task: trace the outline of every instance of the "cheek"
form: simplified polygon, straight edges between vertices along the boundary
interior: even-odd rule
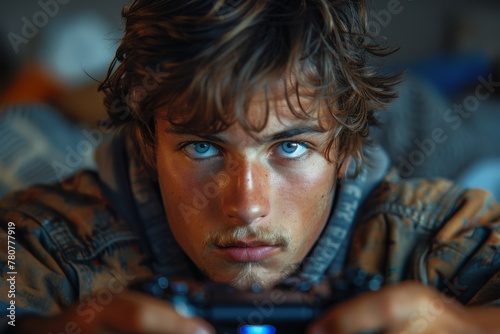
[[[200,245],[203,241],[203,237],[206,233],[204,225],[199,223],[205,215],[205,210],[210,207],[203,196],[199,196],[199,190],[203,188],[204,183],[199,174],[193,172],[181,163],[183,159],[173,159],[158,153],[157,167],[158,165],[158,179],[161,191],[163,203],[169,225],[176,239],[184,250],[191,254],[193,245]]]
[[[202,175],[190,166],[183,157],[171,152],[164,150],[160,148],[157,156],[158,178],[163,198],[166,205],[166,210],[168,214],[179,214],[179,206],[188,206],[199,211],[199,203],[193,203],[194,195],[201,190],[206,182]]]
[[[279,190],[276,195],[275,202],[280,202],[280,214],[288,219],[284,224],[290,226],[297,241],[308,244],[312,243],[317,237],[321,231],[328,217],[330,210],[333,197],[333,192],[335,179],[335,169],[333,164],[320,161],[299,172],[295,172],[283,179],[279,186]]]
[[[319,161],[302,170],[291,173],[281,180],[279,187],[280,190],[278,196],[284,200],[283,204],[294,208],[303,215],[308,215],[313,214],[313,216],[325,210],[325,206],[329,205],[332,198],[332,190],[334,189],[335,175],[335,169],[333,164]]]

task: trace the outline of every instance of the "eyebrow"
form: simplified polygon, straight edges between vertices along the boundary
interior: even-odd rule
[[[268,142],[278,140],[285,139],[304,134],[315,133],[322,133],[326,132],[325,130],[320,127],[316,125],[312,126],[306,125],[308,126],[300,126],[279,132],[263,139],[263,142]]]
[[[327,131],[316,125],[302,125],[279,132],[258,140],[256,140],[260,143],[264,143],[291,138],[299,135],[313,133],[324,133]],[[227,144],[228,141],[216,134],[200,135],[192,134],[194,135],[208,141],[217,142]],[[174,131],[170,131],[167,128],[166,132],[176,132]]]

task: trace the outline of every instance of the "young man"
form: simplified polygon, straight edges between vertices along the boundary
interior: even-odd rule
[[[402,181],[387,171],[387,160],[379,149],[366,145],[370,126],[376,123],[374,113],[395,98],[393,89],[398,77],[385,77],[367,65],[367,53],[378,55],[385,53],[368,36],[365,4],[361,1],[275,1],[261,0],[213,1],[136,0],[125,12],[126,32],[103,87],[111,119],[124,124],[113,140],[97,151],[98,172],[84,171],[56,186],[39,186],[7,197],[0,206],[4,240],[15,233],[15,261],[11,269],[8,255],[2,251],[3,275],[0,288],[3,311],[15,303],[16,331],[24,333],[210,333],[213,328],[201,319],[182,317],[168,304],[125,288],[129,282],[155,273],[211,280],[247,289],[253,282],[269,288],[292,273],[314,281],[352,267],[384,275],[388,284],[380,291],[356,297],[329,310],[309,328],[309,333],[354,333],[365,330],[379,330],[385,333],[498,333],[499,274],[500,258],[497,253],[500,206],[479,190],[465,191],[444,180]]]

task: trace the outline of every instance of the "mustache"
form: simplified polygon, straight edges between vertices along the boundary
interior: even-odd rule
[[[242,226],[235,226],[237,227],[232,227],[214,230],[210,231],[204,243],[206,249],[212,249],[218,247],[225,247],[233,245],[244,238],[250,238],[265,244],[279,245],[287,250],[290,245],[292,240],[290,232],[285,230],[272,229],[268,226],[264,227]]]

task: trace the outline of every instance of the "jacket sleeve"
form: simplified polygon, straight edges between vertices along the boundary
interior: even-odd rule
[[[383,274],[388,283],[395,283],[406,279],[417,280],[427,285],[435,287],[445,296],[451,296],[468,305],[500,305],[500,253],[498,249],[500,242],[500,205],[485,191],[476,189],[470,190],[463,190],[444,180],[433,181],[384,184],[385,191],[380,191],[367,204],[367,209],[354,232],[348,265]]]
[[[2,278],[0,282],[0,308],[4,313],[10,307],[15,306],[15,312],[16,317],[26,314],[46,315],[58,313],[76,299],[77,289],[71,282],[76,282],[75,271],[69,266],[65,266],[63,261],[58,261],[57,256],[59,252],[57,245],[43,229],[40,222],[24,214],[13,211],[6,211],[0,208],[0,265]]]
[[[16,315],[29,314],[47,315],[59,313],[75,302],[80,300],[81,314],[88,314],[86,298],[93,294],[100,293],[102,304],[114,293],[118,293],[134,280],[151,275],[151,270],[141,250],[139,238],[117,214],[102,195],[98,181],[93,173],[82,172],[56,186],[38,186],[10,195],[0,202],[0,306],[2,311],[14,299],[16,306]],[[15,298],[8,297],[14,280]],[[9,254],[9,240],[14,248],[15,254]]]

